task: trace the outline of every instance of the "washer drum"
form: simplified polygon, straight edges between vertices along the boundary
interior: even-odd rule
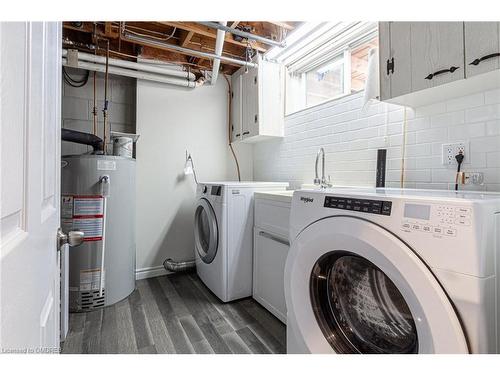
[[[135,288],[135,258],[136,244],[135,221],[135,159],[115,156],[93,155],[62,156],[62,183],[61,224],[64,231],[75,230],[83,230],[85,234],[83,245],[69,249],[69,311],[86,311],[114,304],[130,295]],[[102,238],[103,216],[105,223],[104,240],[106,248],[103,268],[101,264],[103,242]],[[108,192],[104,193],[100,181],[103,176],[109,176]],[[104,279],[102,296],[100,292],[101,275]],[[105,198],[106,208],[102,209]]]

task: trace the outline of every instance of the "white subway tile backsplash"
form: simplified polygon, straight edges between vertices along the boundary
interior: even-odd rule
[[[324,146],[326,153],[326,170],[336,185],[363,185],[374,186],[377,148],[387,148],[387,186],[400,187],[404,108],[396,105],[384,103],[371,104],[367,111],[362,109],[362,92],[286,117],[285,125],[285,137],[282,147],[272,141],[255,144],[254,157],[254,179],[259,180],[290,180],[292,188],[298,188],[303,183],[310,183],[314,175],[314,161],[318,148]],[[485,189],[500,191],[500,103],[498,90],[494,90],[415,109],[406,109],[405,187],[443,189],[454,188],[455,168],[443,166],[441,162],[442,144],[452,141],[469,141],[470,154],[464,163],[464,170],[483,171],[486,179]]]
[[[493,104],[491,105],[487,105],[466,110],[466,119],[467,123],[486,121],[491,120],[500,119],[500,104]]]

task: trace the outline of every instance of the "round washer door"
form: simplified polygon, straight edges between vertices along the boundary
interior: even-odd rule
[[[462,327],[455,311],[446,294],[432,273],[419,257],[403,242],[390,232],[371,222],[353,217],[338,216],[326,218],[312,224],[301,232],[293,242],[287,260],[285,272],[285,293],[289,322],[311,353],[469,353]]]
[[[218,230],[217,219],[214,211],[208,200],[203,198],[199,200],[195,213],[194,234],[196,251],[203,262],[208,264],[212,262],[217,254],[218,244]]]

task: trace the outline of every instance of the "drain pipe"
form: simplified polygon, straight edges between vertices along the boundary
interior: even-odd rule
[[[215,51],[214,51],[217,56],[221,56],[223,51],[223,48],[225,37],[226,32],[223,30],[217,30],[216,42],[215,47]],[[216,82],[218,77],[220,65],[220,59],[214,59],[213,64],[211,81],[211,85],[215,85]],[[220,24],[226,26],[227,21],[220,22],[222,23]]]
[[[136,71],[134,70],[110,66],[109,69],[109,74],[119,75],[162,83],[179,86],[190,88],[195,88],[203,85],[205,81],[204,76],[195,81],[190,81],[185,79],[170,77],[164,75],[152,73]],[[106,69],[104,65],[86,62],[82,61],[78,61],[78,65],[76,66],[69,64],[66,58],[62,58],[63,66],[64,66],[100,72],[105,73]]]
[[[144,63],[121,60],[113,58],[109,58],[109,65],[124,68],[131,69],[144,72],[155,73],[168,76],[188,79],[191,81],[195,81],[196,77],[193,73],[181,70],[169,69],[161,66]],[[78,60],[100,64],[104,65],[107,62],[105,57],[77,51]],[[68,54],[68,50],[63,48],[62,57],[66,58]]]
[[[190,270],[195,268],[195,260],[185,261],[175,261],[170,258],[168,258],[163,263],[164,267],[167,271],[176,272],[181,272]]]

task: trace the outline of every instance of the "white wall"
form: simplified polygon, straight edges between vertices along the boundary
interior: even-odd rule
[[[227,87],[224,78],[220,77],[215,86],[207,85],[193,90],[183,89],[147,81],[137,81],[137,132],[141,137],[137,145],[137,269],[161,270],[162,263],[168,257],[178,260],[194,259],[193,219],[195,206],[195,195],[196,187],[192,176],[183,177],[186,148],[192,154],[199,181],[236,179],[234,163],[228,147],[227,108]],[[240,157],[243,179],[252,180],[252,148],[247,145],[240,145],[234,149]]]
[[[377,148],[387,148],[387,186],[400,186],[404,107],[380,103],[370,106],[366,113],[361,110],[363,93],[358,93],[305,110],[287,117],[285,123],[285,136],[282,140],[257,144],[254,149],[254,176],[256,180],[290,181],[293,188],[298,188],[303,183],[313,183],[315,155],[320,146],[326,150],[326,173],[330,175],[335,185],[375,185],[376,153]],[[451,141],[470,141],[469,161],[463,164],[463,170],[484,172],[485,187],[471,187],[475,189],[500,191],[500,90],[494,90],[407,111],[407,133],[405,167],[405,186],[415,188],[430,188],[445,189],[454,187],[455,169],[441,166],[441,144]]]
[[[108,115],[109,125],[113,131],[117,131],[131,133],[135,133],[136,79],[122,76],[110,75],[108,86]],[[93,129],[93,72],[90,72],[89,79],[85,86],[78,88],[73,87],[64,82],[63,87],[62,116],[62,127],[68,129],[91,133]],[[104,75],[97,72],[96,86],[98,117],[98,136],[103,137],[103,116],[102,112],[104,100]],[[61,147],[62,155],[80,154],[91,150],[91,147],[63,141]],[[66,68],[67,72],[76,79],[81,79],[85,74],[85,70],[69,68]],[[110,142],[108,137],[108,151]],[[109,137],[109,127],[107,133]]]

